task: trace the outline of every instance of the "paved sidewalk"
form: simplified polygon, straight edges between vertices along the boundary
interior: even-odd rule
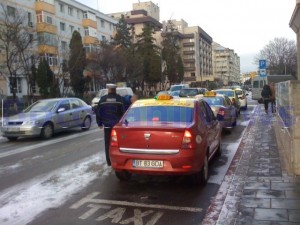
[[[283,164],[277,143],[274,128],[278,125],[277,116],[270,113],[266,115],[261,105],[258,105],[251,117],[250,122],[245,132],[240,145],[216,196],[212,201],[202,225],[289,225],[300,224],[300,178],[287,173]]]

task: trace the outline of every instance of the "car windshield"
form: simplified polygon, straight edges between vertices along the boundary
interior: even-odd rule
[[[177,86],[172,86],[170,89],[171,92],[175,91],[179,91],[184,87],[180,85]]]
[[[204,100],[210,105],[224,105],[224,99],[220,97],[204,97]]]
[[[219,90],[216,90],[216,91],[218,94],[222,94],[227,96],[230,97],[234,97],[234,91]]]
[[[128,122],[180,122],[191,123],[193,119],[193,108],[189,107],[167,106],[151,106],[147,107],[135,107],[130,109],[126,115],[125,118]]]
[[[34,103],[24,110],[24,112],[48,112],[52,110],[57,103],[59,101],[55,100],[42,100],[38,101]]]
[[[179,94],[179,96],[194,96],[198,94],[198,93],[197,89],[182,89]]]
[[[239,95],[243,95],[243,91],[241,90],[236,90],[236,94]]]

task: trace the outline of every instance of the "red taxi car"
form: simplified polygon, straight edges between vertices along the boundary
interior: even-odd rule
[[[110,156],[113,168],[117,177],[121,180],[126,180],[130,179],[132,173],[140,174],[159,175],[191,175],[193,182],[197,184],[205,184],[208,179],[208,163],[216,153],[221,154],[220,144],[222,127],[214,115],[210,107],[204,100],[200,100],[189,98],[173,98],[169,95],[161,95],[156,99],[146,99],[136,101],[124,115],[120,121],[113,129],[111,135]]]

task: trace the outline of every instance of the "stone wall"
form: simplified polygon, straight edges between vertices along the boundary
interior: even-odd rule
[[[278,143],[281,145],[283,155],[283,159],[287,166],[291,168],[292,172],[297,175],[300,175],[300,111],[300,81],[291,81],[281,82],[276,85],[276,95],[277,113],[278,117],[276,130]]]

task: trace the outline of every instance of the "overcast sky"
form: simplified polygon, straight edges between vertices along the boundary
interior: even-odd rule
[[[174,19],[178,20],[182,19],[186,21],[189,26],[199,26],[204,30],[212,37],[214,41],[224,46],[234,50],[241,58],[241,68],[242,72],[255,71],[258,65],[253,64],[253,58],[265,46],[276,37],[284,37],[290,40],[296,41],[296,35],[289,26],[289,23],[296,4],[296,0],[183,0],[151,0],[160,7],[160,23],[164,20]],[[88,6],[106,14],[108,13],[128,11],[132,10],[132,4],[139,2],[138,0],[76,0]],[[139,0],[142,2],[147,2],[144,0]]]

